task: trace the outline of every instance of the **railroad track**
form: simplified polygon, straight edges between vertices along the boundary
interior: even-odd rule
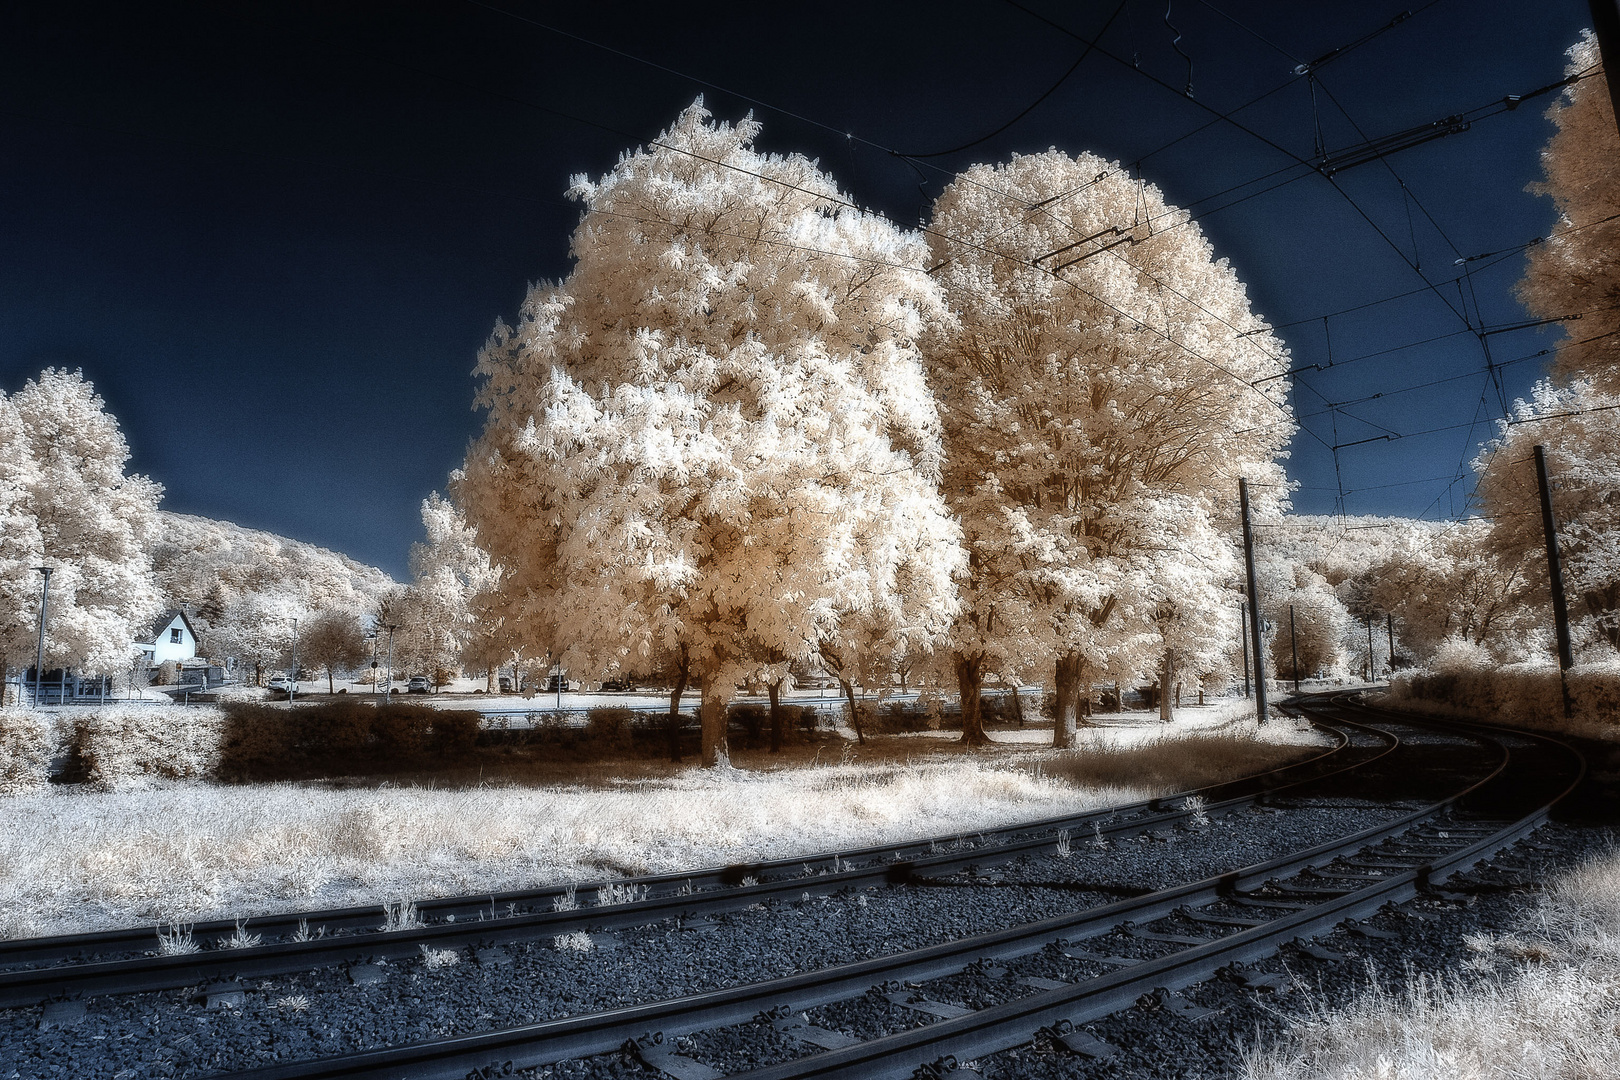
[[[152,931],[3,944],[0,963],[38,962],[53,951],[79,961],[0,972],[6,1004],[81,1010],[83,996],[177,987],[227,989],[240,979],[343,963],[366,967],[378,959],[525,941],[744,909],[763,903],[909,882],[927,889],[963,869],[1053,856],[1062,835],[1112,842],[1146,834],[1160,838],[1197,816],[1219,817],[1245,808],[1308,805],[1329,785],[1350,790],[1423,732],[1449,732],[1445,756],[1468,744],[1470,775],[1445,794],[1372,829],[1219,876],[924,948],[706,993],[478,1033],[286,1063],[234,1075],[245,1078],[490,1076],[574,1058],[616,1054],[680,1080],[699,1080],[754,1068],[765,1077],[945,1075],[951,1064],[1038,1038],[1080,1053],[1098,1049],[1078,1026],[1152,994],[1174,1009],[1186,1004],[1173,991],[1274,952],[1284,942],[1318,933],[1465,869],[1533,828],[1558,792],[1538,781],[1560,775],[1571,787],[1581,767],[1577,756],[1551,739],[1451,722],[1430,724],[1316,700],[1305,705],[1319,727],[1338,732],[1335,747],[1309,760],[1236,784],[988,833],[959,849],[955,837],[684,875],[631,879],[647,897],[636,903],[547,911],[559,890],[516,893],[506,914],[486,896],[423,903],[432,925],[397,933],[377,934],[378,908],[304,914],[311,929],[324,917],[339,925],[323,939],[185,956],[81,960],[87,948],[104,952],[150,943]],[[716,1040],[754,1045],[740,1054],[705,1052]],[[483,913],[484,922],[447,921],[468,911]],[[1189,807],[1187,795],[1203,796],[1207,806]],[[609,885],[580,887],[580,899]],[[233,923],[209,928],[228,935]]]
[[[608,930],[679,918],[709,917],[777,899],[826,894],[946,875],[968,866],[990,866],[1054,848],[1067,837],[1115,840],[1172,829],[1195,817],[1222,817],[1281,793],[1363,765],[1393,750],[1399,741],[1373,727],[1345,724],[1321,727],[1334,736],[1334,745],[1320,754],[1268,772],[1170,796],[961,836],[945,836],[773,861],[533,890],[417,901],[414,928],[379,931],[387,912],[375,906],[292,913],[244,923],[240,930],[260,937],[253,947],[226,947],[239,928],[232,920],[195,924],[189,930],[198,952],[169,955],[153,953],[165,926],[0,942],[0,1008],[95,995],[138,993],[418,956],[422,949],[491,948],[589,930]]]
[[[1311,951],[1310,938],[1435,886],[1528,835],[1585,774],[1580,754],[1548,737],[1465,724],[1364,714],[1380,724],[1448,735],[1454,745],[1475,744],[1477,775],[1464,785],[1374,828],[1233,872],[990,933],[763,982],[500,1030],[230,1073],[234,1080],[285,1080],[335,1077],[434,1078],[490,1077],[570,1059],[612,1054],[679,1080],[704,1080],[740,1072],[755,1080],[819,1077],[944,1077],[966,1061],[1040,1039],[1083,1055],[1109,1052],[1079,1026],[1134,1004],[1148,994],[1170,1009],[1194,1008],[1175,992],[1224,971],[1237,981],[1265,982],[1243,966],[1288,946]],[[718,1033],[760,1044],[747,1069],[735,1069],[736,1053],[718,1069],[688,1037]],[[870,1009],[886,1015],[866,1038],[814,1022],[809,1012],[824,1008]],[[1323,723],[1350,724],[1345,701],[1304,704]],[[1034,965],[1046,975],[1019,974]]]

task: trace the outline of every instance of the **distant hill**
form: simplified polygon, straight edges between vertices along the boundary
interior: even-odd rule
[[[217,520],[162,511],[160,536],[151,551],[157,583],[172,607],[187,603],[204,628],[241,601],[255,597],[294,610],[341,608],[364,612],[373,610],[378,599],[397,585],[386,572],[343,555],[311,544]]]

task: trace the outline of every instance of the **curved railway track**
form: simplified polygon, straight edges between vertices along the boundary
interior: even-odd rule
[[[1553,738],[1456,722],[1397,717],[1322,698],[1299,705],[1320,728],[1338,732],[1335,748],[1306,761],[1234,785],[1002,830],[971,849],[942,851],[928,842],[639,880],[649,897],[639,903],[544,912],[558,890],[516,894],[532,910],[492,919],[489,896],[435,902],[442,917],[470,908],[485,912],[485,923],[443,922],[400,934],[355,933],[200,956],[98,960],[0,971],[0,1002],[34,1004],[43,998],[191,986],[218,978],[292,971],[367,955],[417,955],[420,948],[520,940],[745,908],[773,897],[928,882],[966,867],[1052,855],[1060,833],[1090,827],[1113,839],[1171,830],[1200,812],[1213,817],[1262,802],[1284,810],[1332,791],[1358,791],[1378,769],[1398,778],[1400,753],[1438,752],[1465,775],[1408,810],[1417,788],[1399,790],[1403,813],[1372,828],[1227,873],[953,941],[724,989],[491,1031],[285,1063],[229,1074],[242,1080],[332,1077],[431,1078],[489,1077],[575,1058],[612,1054],[679,1080],[701,1080],[741,1072],[760,1078],[945,1076],[956,1063],[1040,1039],[1081,1054],[1106,1052],[1079,1027],[1152,995],[1175,1009],[1186,1005],[1175,992],[1221,972],[1242,982],[1247,964],[1289,946],[1309,950],[1308,938],[1429,889],[1529,834],[1585,772],[1579,755]],[[6,944],[0,962],[15,964],[129,947],[127,934]],[[379,916],[375,908],[310,914],[356,930],[374,930]],[[715,1033],[756,1048],[742,1054],[705,1055],[700,1044]],[[823,1018],[840,1009],[878,1013],[870,1022],[841,1025]],[[1209,801],[1200,811],[1187,803],[1193,793]]]
[[[1322,845],[1219,876],[992,933],[759,983],[502,1030],[231,1073],[238,1080],[344,1077],[411,1078],[494,1076],[569,1059],[616,1052],[678,1080],[707,1080],[729,1073],[698,1059],[680,1037],[719,1029],[752,1030],[762,1035],[758,1066],[743,1072],[756,1080],[820,1077],[949,1076],[956,1064],[1044,1037],[1079,1053],[1101,1052],[1078,1026],[1129,1006],[1146,993],[1174,1002],[1175,991],[1226,970],[1242,980],[1243,965],[1350,920],[1365,918],[1483,860],[1531,832],[1584,775],[1584,763],[1574,751],[1545,736],[1483,731],[1472,725],[1402,719],[1384,724],[1450,733],[1480,748],[1478,778],[1392,821]],[[811,1023],[808,1010],[854,1000],[913,1018],[871,1039]],[[966,973],[1001,985],[999,999],[976,1007],[948,1000],[956,994],[930,990]],[[1065,978],[1010,976],[1009,966],[1056,951],[1066,965]],[[1322,722],[1350,723],[1344,702],[1305,705]]]

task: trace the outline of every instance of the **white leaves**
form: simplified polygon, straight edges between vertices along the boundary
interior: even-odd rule
[[[1074,159],[1055,151],[968,170],[941,194],[930,233],[931,257],[955,315],[926,338],[949,452],[942,482],[966,529],[975,565],[957,637],[959,651],[984,653],[996,667],[1026,666],[1041,649],[1081,653],[1094,671],[1150,667],[1158,650],[1180,650],[1207,670],[1223,662],[1217,651],[1195,647],[1195,638],[1221,638],[1227,605],[1221,593],[1235,578],[1231,541],[1238,476],[1266,485],[1265,509],[1279,506],[1283,477],[1276,458],[1291,432],[1280,379],[1257,392],[1248,381],[1286,371],[1286,353],[1250,311],[1242,285],[1227,265],[1213,261],[1207,240],[1151,186],[1135,182],[1115,164],[1084,154]],[[1176,596],[1176,619],[1154,618]]]
[[[124,475],[129,450],[117,423],[82,373],[48,368],[9,398],[0,393],[0,611],[11,613],[0,630],[0,655],[32,655],[33,636],[39,611],[40,576],[32,567],[53,566],[46,633],[46,666],[66,665],[97,674],[126,669],[130,644],[160,608],[161,599],[153,583],[148,548],[156,538],[161,487],[145,477]]]
[[[757,651],[803,657],[825,639],[929,638],[952,603],[956,531],[930,481],[940,457],[938,424],[914,342],[926,317],[941,312],[937,291],[921,272],[922,244],[879,219],[850,209],[832,181],[801,156],[761,156],[750,148],[758,123],[713,124],[699,101],[663,135],[595,183],[577,177],[571,192],[588,207],[572,246],[578,263],[566,284],[533,289],[515,332],[499,327],[479,359],[488,424],[456,488],[483,542],[508,571],[502,592],[528,646],[599,671],[628,656],[670,655],[683,646],[702,670],[718,672],[736,656]]]

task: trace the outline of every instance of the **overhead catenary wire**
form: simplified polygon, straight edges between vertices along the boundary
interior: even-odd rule
[[[732,94],[750,102],[783,114],[789,116],[793,117],[807,123],[810,123],[831,132],[837,132],[838,129],[830,125],[826,124],[790,110],[783,109],[757,98],[745,94],[741,94],[722,86],[676,70],[665,65],[659,64],[620,50],[593,41],[580,35],[572,33],[531,18],[530,17],[521,15],[479,0],[469,0],[469,2],[486,9],[530,24],[542,29],[568,37],[572,39],[604,50],[633,61],[643,63],[668,73],[673,74],[699,84],[713,88],[725,93]],[[1103,28],[1103,30],[1098,33],[1096,37],[1088,39],[1067,30],[1066,28],[1058,27],[1062,31],[1072,37],[1074,37],[1085,45],[1085,50],[1082,52],[1081,59],[1083,59],[1091,54],[1094,50],[1101,51],[1103,55],[1107,56],[1111,59],[1118,61],[1120,59],[1105,50],[1099,50],[1098,43],[1103,33],[1119,14],[1120,8],[1116,8],[1113,14]],[[1309,165],[1309,162],[1299,158],[1278,145],[1274,143],[1245,126],[1241,124],[1237,124],[1236,121],[1231,119],[1231,115],[1219,113],[1211,109],[1207,106],[1203,106],[1207,110],[1216,113],[1215,118],[1209,123],[1218,123],[1224,120],[1230,121],[1243,130],[1256,137],[1259,138],[1278,149],[1283,151],[1296,159],[1296,163],[1301,164]],[[1333,56],[1340,55],[1375,37],[1379,34],[1403,21],[1403,17],[1397,17],[1395,20],[1378,30],[1374,31],[1346,47],[1336,50],[1329,54],[1327,54],[1327,58],[1332,58]],[[1570,81],[1567,79],[1560,83],[1552,84],[1546,87],[1531,92],[1530,94],[1517,96],[1511,95],[1502,101],[1511,100],[1515,102],[1542,93],[1548,92],[1553,89]],[[1182,220],[1171,226],[1171,228],[1178,227],[1181,225],[1188,224],[1196,217],[1201,217],[1206,215],[1192,215],[1189,213],[1183,216],[1181,210],[1175,211],[1168,211],[1163,215],[1158,215],[1159,217],[1166,216],[1170,214],[1175,214],[1178,216],[1182,216]],[[885,151],[899,157],[903,157],[914,156],[904,154],[903,152],[897,151],[891,148],[882,146],[882,144],[876,143],[871,140],[865,138],[858,140],[866,144]],[[1037,208],[1020,199],[1005,192],[997,192],[1002,196],[1032,209]],[[1422,207],[1420,202],[1418,205],[1425,215],[1435,227],[1440,232],[1440,227],[1428,213],[1427,209]],[[1045,202],[1042,206],[1046,205],[1066,197],[1072,193],[1064,193]],[[1205,5],[1209,6],[1219,14],[1230,21],[1237,22],[1225,13],[1213,8],[1213,5]],[[1493,105],[1487,106],[1482,106],[1472,111],[1477,113],[1481,110],[1486,110],[1499,107],[1493,103]],[[1198,200],[1190,205],[1195,205],[1200,201],[1206,201],[1212,198],[1218,198],[1222,193],[1217,193],[1216,195],[1207,197],[1203,200]],[[1421,272],[1413,260],[1407,260],[1414,270],[1419,273],[1421,278]],[[1385,235],[1386,242],[1390,243],[1391,247],[1395,249],[1399,255],[1399,248]],[[1232,188],[1227,189],[1227,191],[1237,190],[1249,183],[1253,183],[1255,181],[1249,181],[1244,184],[1238,185]],[[1373,226],[1376,230],[1380,232],[1380,235],[1384,235],[1377,225],[1368,218],[1368,223]],[[843,132],[846,138],[854,139],[857,137],[849,132]],[[1176,342],[1166,333],[1165,338],[1175,344],[1185,344]],[[1246,380],[1252,385],[1258,385],[1259,380]],[[1433,287],[1425,278],[1427,288],[1432,291]],[[1339,107],[1341,112],[1345,112],[1343,108],[1335,99],[1335,104]],[[1118,312],[1129,318],[1133,318],[1134,322],[1134,317],[1124,312]],[[1362,213],[1363,218],[1368,216],[1356,206],[1358,213]],[[1241,378],[1230,372],[1225,372],[1233,378]],[[1207,212],[1214,212],[1218,210],[1226,208],[1224,207],[1217,207],[1213,210]],[[1199,357],[1206,362],[1211,362],[1208,357]],[[1299,177],[1294,177],[1296,179],[1309,174],[1301,172]],[[1094,295],[1096,294],[1091,294],[1094,299],[1098,299],[1101,303],[1101,298]],[[1465,315],[1463,317],[1465,325],[1468,325],[1468,321]],[[1290,59],[1298,59],[1287,53],[1284,49],[1285,55],[1290,55]],[[1432,0],[1431,4],[1424,7],[1433,6],[1433,2],[1438,2],[1438,0]],[[1287,171],[1283,170],[1274,171],[1271,175],[1276,175],[1278,171]],[[1179,294],[1183,299],[1187,299],[1184,294]],[[1274,378],[1278,376],[1267,376],[1266,379]],[[1346,112],[1345,114],[1348,121],[1351,119]],[[1278,360],[1278,357],[1272,356],[1272,360]],[[1355,206],[1354,200],[1350,199],[1351,204]],[[1012,6],[1021,7],[1016,2]],[[1154,219],[1150,217],[1149,221],[1150,225]],[[1308,367],[1300,370],[1312,370]],[[1162,285],[1167,284],[1161,281],[1159,283]],[[1162,80],[1153,80],[1162,83]],[[1103,177],[1099,176],[1099,182]],[[1230,327],[1236,331],[1236,327]],[[1353,126],[1355,121],[1351,120]],[[994,190],[992,187],[987,190]],[[1281,184],[1273,186],[1283,186]],[[1227,326],[1232,326],[1228,322]],[[1283,183],[1292,182],[1291,180]],[[1405,187],[1404,182],[1401,186]],[[986,185],[979,184],[981,187]],[[1265,193],[1260,191],[1258,194]],[[1050,20],[1044,20],[1050,23]],[[984,250],[982,247],[978,250]],[[1421,289],[1416,291],[1425,291]],[[1346,194],[1347,199],[1350,197]],[[1274,44],[1273,48],[1277,48]],[[1399,177],[1395,178],[1399,181]],[[1001,254],[999,253],[991,253],[994,254]],[[1205,310],[1207,314],[1207,309],[1203,309]],[[1239,333],[1243,333],[1241,330]],[[1117,307],[1115,310],[1118,311]],[[1293,372],[1287,373],[1292,374]],[[1051,24],[1055,26],[1056,24]],[[1386,162],[1386,167],[1388,167]]]
[[[1287,413],[1286,407],[1246,379],[1184,342],[1067,278],[1047,270],[1054,279],[1090,297],[1110,310],[1177,347],[1258,395],[1274,408]],[[833,196],[751,169],[710,157],[670,141],[654,139],[647,141],[646,145],[658,147],[804,194],[818,201],[830,203],[861,213],[872,213],[843,195]],[[579,117],[561,110],[494,89],[474,85],[437,73],[410,68],[422,74],[477,92],[485,93],[513,103],[633,139],[632,135],[618,130],[609,125]],[[980,244],[947,234],[928,225],[920,225],[918,231],[979,251],[994,258],[1009,259],[1024,265],[1030,264]],[[928,272],[922,268],[905,267],[920,273]]]

